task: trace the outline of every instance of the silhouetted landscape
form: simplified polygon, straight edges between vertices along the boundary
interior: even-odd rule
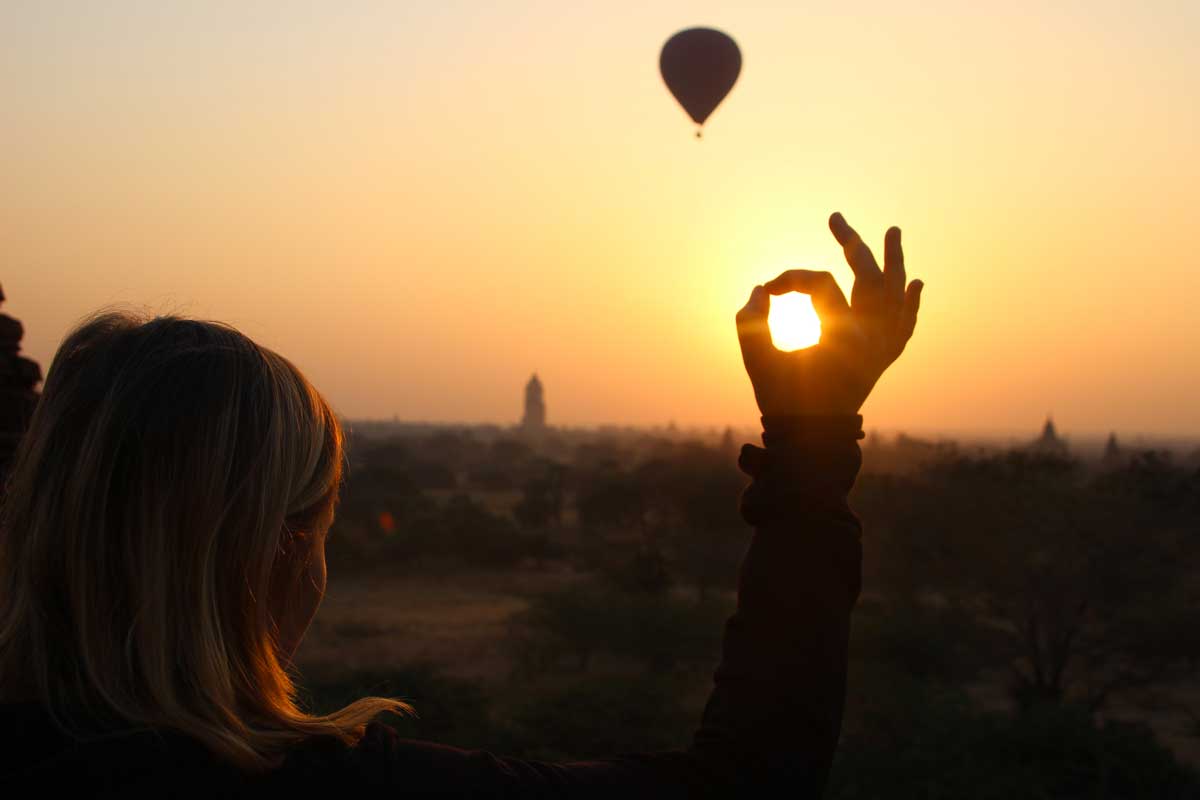
[[[260,791],[264,794],[558,795],[747,796],[773,792],[847,800],[1200,799],[1200,325],[1194,215],[1200,204],[1200,3],[1121,4],[417,3],[268,3],[17,3],[0,10],[5,120],[0,366],[0,800],[24,779],[45,795]]]
[[[315,708],[332,708],[364,693],[395,693],[411,700],[420,718],[393,720],[407,735],[551,760],[683,746],[695,728],[719,653],[721,625],[735,605],[736,566],[750,536],[734,502],[746,481],[734,462],[750,432],[547,428],[536,421],[512,428],[352,422],[349,471],[329,546],[330,592],[299,655],[304,684]],[[1126,447],[1115,437],[1082,447],[1082,455],[1048,423],[1041,435],[1008,447],[875,434],[864,442],[864,470],[850,499],[865,529],[864,591],[853,620],[847,717],[828,797],[1184,797],[1199,791],[1200,739],[1200,636],[1193,621],[1200,588],[1192,566],[1200,554],[1200,451],[1182,441],[1173,450]]]
[[[409,699],[418,716],[389,719],[405,736],[538,759],[569,760],[686,746],[700,716],[720,650],[722,625],[736,606],[736,568],[751,536],[735,502],[748,480],[737,468],[738,451],[754,430],[548,426],[544,386],[535,374],[525,387],[522,421],[514,426],[348,421],[348,469],[328,546],[329,592],[296,659],[303,698],[312,711],[330,711],[369,693]],[[1047,419],[1039,435],[1006,442],[870,433],[862,444],[864,467],[850,498],[865,527],[864,588],[853,619],[847,714],[827,796],[834,798],[915,797],[1193,797],[1200,791],[1200,638],[1194,623],[1200,588],[1194,569],[1200,550],[1200,448],[1185,439],[1123,445],[1117,435],[1072,443]],[[37,400],[38,364],[19,355],[23,327],[1,313],[5,443],[17,441]]]

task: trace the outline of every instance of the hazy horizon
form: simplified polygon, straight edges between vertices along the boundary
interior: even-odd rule
[[[25,323],[24,352],[46,366],[72,323],[103,305],[123,304],[226,320],[299,364],[346,417],[510,424],[520,417],[520,388],[534,370],[544,378],[552,424],[752,425],[758,417],[738,353],[732,317],[753,286],[792,266],[831,269],[848,294],[851,276],[824,221],[840,210],[878,251],[887,225],[902,227],[910,275],[927,283],[917,336],[862,409],[868,430],[1036,432],[1050,412],[1065,435],[1200,436],[1200,275],[1194,252],[1200,193],[1200,5],[1168,2],[1021,4],[990,10],[946,2],[903,7],[873,2],[847,9],[671,2],[620,9],[532,1],[493,9],[462,1],[423,5],[357,2],[304,10],[282,2],[158,4],[144,0],[98,5],[17,4],[0,10],[0,86],[5,146],[0,152],[0,238],[6,311]],[[721,27],[743,48],[744,72],[700,141],[657,75],[658,48],[674,31],[694,25]]]
[[[1025,429],[976,428],[972,429],[937,428],[901,428],[864,425],[867,434],[880,436],[887,440],[903,435],[927,441],[942,442],[952,441],[964,445],[984,444],[999,447],[1029,444],[1041,435],[1046,418],[1042,418],[1036,425]],[[756,437],[759,428],[757,419],[720,422],[697,422],[683,423],[670,419],[635,424],[612,420],[602,420],[582,423],[560,424],[549,418],[546,428],[571,433],[601,432],[611,430],[657,433],[674,429],[679,436],[720,433],[727,429],[733,430],[736,435],[745,435],[747,442]],[[1079,446],[1086,450],[1103,449],[1110,435],[1116,434],[1119,445],[1130,449],[1163,447],[1180,450],[1187,455],[1200,445],[1200,435],[1181,433],[1155,433],[1132,430],[1084,430],[1061,426],[1055,418],[1057,433],[1069,446]],[[456,429],[491,428],[519,433],[522,427],[519,417],[496,421],[461,419],[433,419],[407,418],[393,415],[382,417],[363,417],[343,416],[343,420],[352,429],[359,424],[416,428],[422,427]]]

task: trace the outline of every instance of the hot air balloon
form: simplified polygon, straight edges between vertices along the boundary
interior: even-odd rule
[[[669,90],[697,125],[701,127],[737,81],[741,67],[741,53],[735,41],[725,33],[714,29],[698,27],[680,31],[671,37],[663,46],[660,57],[660,72]],[[697,130],[697,139],[702,133]]]

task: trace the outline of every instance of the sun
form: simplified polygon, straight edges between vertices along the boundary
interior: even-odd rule
[[[812,305],[810,295],[793,292],[771,298],[771,306],[768,323],[773,342],[779,350],[792,351],[810,347],[818,343],[821,335],[821,323]]]

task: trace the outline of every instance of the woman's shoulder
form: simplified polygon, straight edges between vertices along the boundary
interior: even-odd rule
[[[168,732],[127,729],[80,741],[61,731],[46,712],[34,704],[0,704],[0,785],[8,789],[27,787],[71,796],[136,798],[143,797],[264,797],[283,791],[300,791],[310,796],[326,791],[353,797],[358,790],[403,790],[408,796],[517,794],[530,797],[567,792],[581,796],[620,788],[627,800],[660,783],[662,767],[670,767],[677,758],[638,756],[600,761],[562,764],[499,757],[491,753],[402,737],[394,728],[378,720],[367,725],[360,740],[351,746],[334,737],[314,737],[290,748],[277,770],[252,776],[220,761],[195,740]]]
[[[260,796],[263,790],[290,788],[304,789],[404,788],[413,793],[438,793],[488,782],[485,776],[495,770],[496,760],[490,754],[404,738],[392,727],[379,721],[368,724],[360,741],[352,746],[332,737],[314,737],[291,748],[278,769],[254,777],[220,761],[194,740],[171,732],[126,728],[78,739],[64,731],[44,708],[35,702],[0,703],[0,784],[6,788],[35,787],[44,792],[57,789],[69,796],[105,797],[178,796]]]
[[[66,732],[44,708],[35,702],[0,703],[0,784],[8,788],[35,787],[42,792],[60,791],[69,796],[137,798],[149,794],[185,796],[220,785],[236,785],[237,771],[221,764],[198,743],[179,735],[141,728],[118,728],[102,733],[91,733],[81,737]]]

